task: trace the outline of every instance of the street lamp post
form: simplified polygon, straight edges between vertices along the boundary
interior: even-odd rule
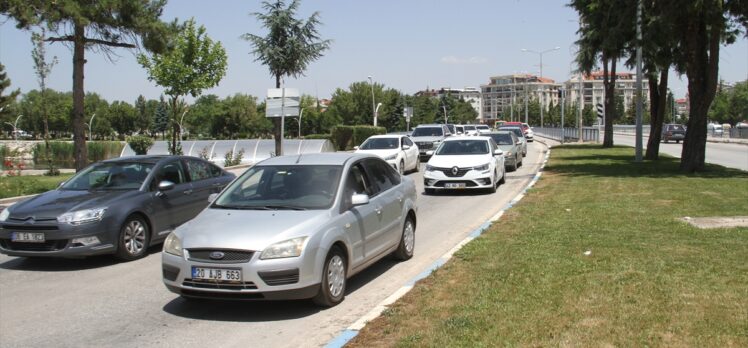
[[[375,128],[377,126],[378,112],[379,108],[383,105],[382,104],[381,102],[377,104],[374,113],[374,120],[373,124]]]
[[[522,52],[526,52],[538,54],[540,59],[540,79],[542,79],[543,75],[543,54],[546,53],[560,49],[560,47],[556,46],[554,48],[542,51],[537,51],[525,49],[521,49]],[[540,127],[543,127],[543,118],[544,110],[543,100],[542,96],[545,90],[541,90],[541,95],[540,116],[541,120],[540,125]]]
[[[299,119],[298,118],[299,134],[299,139],[301,139],[302,133],[302,125],[301,120],[302,122],[302,117],[304,109],[305,108],[300,108]]]
[[[17,123],[19,120],[23,115],[21,113],[16,119],[12,125],[10,122],[4,122],[7,124],[13,127],[13,133],[14,141],[17,141],[18,132],[17,131]]]
[[[185,110],[181,116],[180,119],[179,124],[178,122],[180,133],[180,142],[184,141],[183,140],[183,119],[186,114],[188,111],[189,110]]]
[[[91,139],[90,138],[91,142],[93,139],[92,126],[92,122],[96,114],[94,112],[88,124],[89,128],[89,135]]]
[[[444,123],[446,126],[448,118],[447,117],[447,112],[446,107],[443,103],[442,106],[442,107],[444,111]]]
[[[375,103],[374,90],[373,79],[371,75],[368,77],[371,88],[372,102],[372,106],[373,116],[375,120],[374,123],[375,127],[376,125],[376,108]]]

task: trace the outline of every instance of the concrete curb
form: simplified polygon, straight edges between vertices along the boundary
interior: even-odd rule
[[[546,145],[548,149],[542,163],[540,168],[528,185],[503,208],[482,225],[470,233],[471,234],[429,266],[384,300],[377,305],[370,311],[344,330],[334,338],[327,343],[326,348],[339,348],[343,346],[358,335],[359,331],[370,321],[376,319],[390,305],[395,302],[410,291],[414,287],[416,282],[428,276],[434,271],[442,266],[460,249],[474,239],[478,237],[495,222],[499,220],[507,210],[511,208],[521,200],[529,189],[536,184],[542,175],[544,169],[549,159],[551,146],[542,141],[537,141]]]

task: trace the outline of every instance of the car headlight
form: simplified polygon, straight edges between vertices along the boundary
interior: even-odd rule
[[[264,249],[261,254],[260,259],[272,259],[281,258],[296,257],[300,256],[306,241],[308,237],[299,237],[275,243]]]
[[[514,154],[510,151],[506,151],[508,152],[505,152],[505,157],[510,157]]]
[[[88,209],[65,213],[57,217],[57,221],[60,223],[67,223],[73,225],[79,225],[81,224],[99,221],[102,219],[107,208],[95,208],[93,209]]]
[[[384,158],[386,160],[395,160],[397,158],[397,154],[393,154]]]
[[[0,212],[0,222],[2,222],[6,221],[10,214],[8,209],[7,208]]]
[[[424,170],[429,171],[433,171],[436,169],[432,166],[427,164],[426,167],[426,169]]]
[[[489,169],[489,165],[487,162],[486,164],[479,166],[477,166],[473,167],[473,170],[480,171],[484,171]]]
[[[183,251],[181,241],[177,235],[172,232],[167,237],[164,243],[163,251],[170,254],[178,256],[183,256]]]

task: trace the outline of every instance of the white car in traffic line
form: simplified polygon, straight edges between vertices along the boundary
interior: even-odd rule
[[[411,170],[417,172],[420,166],[420,156],[418,146],[405,135],[375,135],[366,139],[360,146],[354,147],[356,153],[368,153],[376,155],[383,159],[401,174]]]
[[[503,151],[498,147],[492,138],[484,136],[463,136],[448,138],[434,151],[426,166],[424,174],[424,186],[426,194],[431,194],[439,190],[449,190],[480,189],[487,190],[492,193],[496,191],[497,186],[505,182],[505,168]]]

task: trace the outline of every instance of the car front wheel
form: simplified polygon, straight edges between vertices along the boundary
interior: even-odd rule
[[[407,218],[404,225],[403,230],[398,248],[393,254],[396,259],[403,261],[412,258],[414,252],[415,238],[415,225],[411,218]]]
[[[115,254],[117,258],[128,261],[135,260],[144,257],[146,254],[150,239],[150,233],[148,225],[142,217],[135,215],[129,217],[121,227],[118,239],[118,246],[116,254]]]
[[[343,252],[337,247],[333,247],[329,252],[325,260],[323,268],[322,280],[318,294],[313,299],[315,304],[326,307],[331,307],[336,305],[344,299],[345,295],[347,268],[346,258]]]

